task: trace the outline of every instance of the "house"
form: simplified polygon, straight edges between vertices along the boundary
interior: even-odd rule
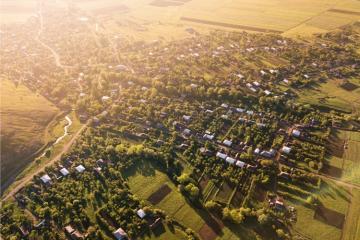
[[[101,100],[103,101],[101,102],[105,102],[111,98],[108,96],[102,96]]]
[[[232,145],[232,141],[225,139],[223,142],[223,144],[229,147]]]
[[[208,134],[204,134],[203,138],[209,140],[213,140],[214,139],[214,135]]]
[[[46,174],[41,177],[40,178],[43,183],[47,185],[50,184],[51,184],[51,179],[48,174]]]
[[[64,177],[68,175],[69,173],[69,172],[66,168],[62,168],[61,170],[60,168],[60,172]]]
[[[291,150],[291,148],[286,146],[283,146],[282,148],[282,152],[286,154],[289,154]]]
[[[253,92],[257,92],[257,90],[255,88],[251,87],[250,86],[250,90]]]
[[[260,72],[262,76],[266,75],[266,72],[262,70]]]
[[[183,115],[183,119],[186,121],[190,121],[191,120],[191,116],[187,115]]]
[[[219,152],[217,152],[216,155],[216,157],[218,157],[224,160],[226,160],[227,156],[226,154]]]
[[[268,90],[266,90],[263,92],[267,95],[270,95],[272,93]]]
[[[200,149],[200,153],[206,156],[211,156],[212,154],[212,152],[204,147],[201,147]]]
[[[245,112],[249,115],[253,115],[254,113],[254,111],[249,110]]]
[[[229,163],[230,164],[234,164],[236,161],[237,160],[231,157],[226,157],[225,161]]]
[[[82,173],[84,170],[85,172],[85,167],[84,166],[80,164],[81,165],[79,165],[76,167],[75,168],[77,172]]]
[[[239,168],[243,168],[245,165],[245,163],[241,161],[237,160],[239,161],[236,161],[236,166],[241,167]]]
[[[75,230],[71,225],[67,225],[68,226],[65,226],[64,230],[66,231],[64,232],[71,236],[72,233],[76,231]]]
[[[259,155],[260,154],[260,150],[261,149],[257,148],[254,150],[254,154]]]
[[[260,83],[256,81],[254,81],[253,84],[257,87],[261,86],[260,85]]]
[[[304,75],[303,74],[304,78],[309,79],[309,75],[305,74]]]
[[[266,124],[262,123],[256,123],[256,125],[260,128],[266,127]]]
[[[137,214],[142,220],[146,215],[146,214],[144,210],[143,209],[139,209],[138,211],[137,209]]]
[[[298,137],[302,134],[301,133],[299,130],[295,129],[293,130],[292,131],[292,136],[297,137]]]
[[[220,107],[227,108],[228,108],[228,104],[224,103],[220,105],[222,106]]]
[[[245,110],[246,109],[240,108],[236,108],[236,111],[239,113],[243,113]]]
[[[220,116],[222,117],[220,118],[227,120],[228,119],[228,115],[224,114]]]
[[[123,240],[127,239],[127,235],[125,231],[121,228],[118,228],[117,230],[113,232],[114,237],[118,240]]]
[[[287,84],[289,83],[289,80],[285,78],[284,80],[283,78],[283,82]]]
[[[183,132],[184,135],[190,135],[191,134],[191,130],[189,129],[184,129]]]
[[[276,152],[276,150],[274,149],[270,149],[269,151],[265,151],[265,150],[260,153],[260,155],[267,158],[271,158],[275,156]]]

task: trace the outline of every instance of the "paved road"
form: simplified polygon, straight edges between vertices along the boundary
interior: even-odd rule
[[[8,199],[13,196],[22,188],[29,182],[33,179],[33,175],[34,176],[45,170],[46,167],[50,166],[55,162],[59,160],[60,160],[61,156],[69,150],[72,145],[80,135],[85,128],[89,125],[89,121],[88,123],[84,125],[74,134],[69,142],[65,144],[61,152],[55,156],[43,166],[35,171],[34,173],[30,174],[29,174],[25,176],[17,182],[15,182],[16,186],[9,192],[4,196],[3,197],[2,201],[6,201]]]

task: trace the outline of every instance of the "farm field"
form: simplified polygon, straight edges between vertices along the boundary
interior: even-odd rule
[[[134,194],[142,199],[147,199],[155,193],[159,194],[158,189],[162,188],[165,184],[172,190],[161,199],[155,206],[161,209],[181,223],[199,233],[203,226],[210,225],[211,231],[218,231],[219,239],[255,239],[252,230],[237,226],[237,229],[230,229],[230,228],[221,226],[222,224],[209,215],[207,211],[201,209],[197,209],[191,206],[185,198],[165,174],[158,170],[153,165],[146,161],[138,163],[136,168],[128,170],[123,176],[128,183],[130,189]]]
[[[289,203],[297,208],[297,221],[294,227],[295,231],[301,235],[315,240],[319,239],[340,240],[342,233],[343,222],[349,206],[351,196],[349,190],[338,186],[326,180],[322,185],[321,189],[318,194],[320,205],[315,209],[310,208],[298,201],[290,200]],[[323,216],[316,215],[321,207]]]
[[[302,1],[294,0],[289,4],[285,4],[280,0],[232,0],[228,1],[204,0],[175,1],[169,0],[140,0],[134,1],[130,0],[116,1],[107,0],[103,1],[85,0],[74,0],[69,4],[84,11],[87,15],[95,17],[104,23],[104,27],[111,29],[126,37],[138,39],[153,40],[159,37],[170,40],[187,36],[186,28],[193,27],[199,32],[207,32],[213,28],[241,31],[270,32],[282,33],[287,36],[307,35],[332,30],[360,19],[360,2],[355,0],[345,0],[341,1],[331,0]],[[36,6],[36,0],[19,1],[20,4],[8,0],[3,2],[0,10],[5,13],[7,17],[3,17],[1,21],[6,22],[23,21],[34,13]],[[57,1],[45,4],[64,9],[67,5],[67,1]]]
[[[356,88],[353,90],[348,90],[340,86],[340,82],[336,80],[331,80],[325,83],[322,83],[309,89],[304,90],[299,93],[299,97],[298,101],[302,103],[306,103],[310,104],[315,105],[329,109],[333,109],[350,113],[359,111],[359,106],[357,103],[360,99],[360,90],[358,81],[354,80],[350,81]]]
[[[347,240],[358,239],[360,238],[360,217],[358,213],[360,212],[360,191],[354,188],[351,192],[352,196],[353,194],[351,205],[350,203],[349,209],[347,215],[347,223],[349,223],[350,224],[345,224],[345,226],[343,230],[343,240]]]
[[[58,108],[44,98],[30,91],[28,88],[23,85],[15,86],[13,82],[3,80],[1,83],[1,118],[2,122],[1,145],[2,150],[1,155],[2,160],[1,173],[1,181],[2,183],[6,181],[26,165],[30,159],[26,159],[44,145],[48,140],[45,134],[48,125],[56,115],[60,112]]]

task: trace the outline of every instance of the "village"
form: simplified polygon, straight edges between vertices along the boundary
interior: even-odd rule
[[[231,239],[294,239],[302,235],[292,229],[298,220],[297,204],[314,211],[314,216],[331,214],[338,216],[335,222],[323,221],[325,225],[342,229],[345,217],[334,209],[326,208],[317,193],[332,178],[323,173],[330,135],[336,129],[360,131],[359,120],[344,109],[331,109],[297,102],[302,90],[332,79],[342,79],[339,87],[356,86],[345,79],[359,76],[360,62],[359,53],[353,50],[360,45],[359,23],[342,31],[317,36],[312,42],[297,41],[274,34],[214,31],[211,35],[202,35],[189,30],[189,38],[171,42],[157,40],[150,43],[134,42],[103,29],[95,30],[91,19],[76,11],[66,14],[43,9],[27,23],[16,28],[4,27],[2,52],[2,71],[11,80],[25,85],[65,109],[75,109],[77,116],[87,127],[69,151],[60,160],[33,177],[31,181],[13,195],[14,200],[4,203],[1,212],[1,234],[4,239],[152,239],[172,233],[163,239]],[[167,202],[173,195],[182,202]],[[182,205],[175,212],[171,210],[177,205]],[[148,186],[136,183],[143,180]],[[63,17],[70,21],[57,21]],[[200,219],[195,224],[191,219]]]

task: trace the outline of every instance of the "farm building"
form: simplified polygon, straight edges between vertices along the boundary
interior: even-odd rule
[[[189,129],[184,129],[183,132],[184,135],[190,135],[191,134],[191,130]]]
[[[66,168],[62,168],[61,170],[60,168],[60,173],[64,176],[66,176],[70,173],[69,172]]]
[[[80,164],[81,165],[79,165],[76,167],[75,168],[77,172],[82,173],[84,170],[85,172],[85,167],[84,166]]]
[[[224,103],[220,105],[222,106],[220,107],[227,108],[228,108],[228,104]]]
[[[118,228],[117,230],[113,232],[114,237],[118,240],[123,240],[127,239],[127,235],[125,231],[121,228]]]

